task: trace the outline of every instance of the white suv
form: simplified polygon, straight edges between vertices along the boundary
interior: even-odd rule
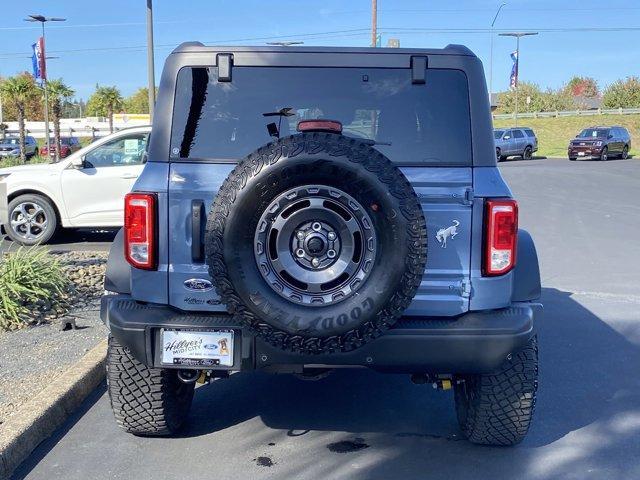
[[[60,227],[70,228],[79,227],[118,227],[123,225],[123,198],[130,190],[143,168],[147,141],[151,130],[151,126],[141,126],[122,130],[98,140],[57,163],[49,164],[24,165],[0,169],[0,224],[10,238],[23,245],[45,244]]]

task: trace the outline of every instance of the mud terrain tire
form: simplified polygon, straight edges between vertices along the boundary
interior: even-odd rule
[[[186,384],[178,379],[176,370],[150,368],[139,362],[130,354],[127,348],[120,345],[115,338],[109,336],[107,359],[107,383],[110,402],[118,425],[126,432],[141,436],[164,436],[173,434],[183,426],[191,406],[194,392],[194,383]]]
[[[455,398],[458,421],[465,436],[472,442],[478,444],[509,446],[521,442],[529,428],[535,408],[538,377],[538,357],[537,338],[533,337],[527,346],[507,360],[503,364],[497,371],[489,374],[470,375],[458,377],[455,383]]]

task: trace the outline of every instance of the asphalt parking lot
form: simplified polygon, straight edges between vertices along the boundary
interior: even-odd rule
[[[188,427],[177,439],[136,438],[120,431],[113,420],[103,385],[55,436],[43,443],[19,469],[14,478],[43,479],[215,478],[376,479],[471,479],[494,478],[545,479],[640,479],[640,240],[640,160],[611,161],[606,163],[545,159],[501,163],[501,168],[520,204],[520,226],[531,231],[539,250],[544,290],[545,316],[538,326],[541,362],[539,398],[533,426],[525,441],[515,448],[478,447],[463,441],[457,427],[451,393],[411,384],[407,376],[382,375],[366,371],[338,372],[318,382],[305,382],[286,376],[270,376],[258,373],[236,375],[197,390]]]

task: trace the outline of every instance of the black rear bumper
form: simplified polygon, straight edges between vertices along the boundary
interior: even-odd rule
[[[366,367],[382,371],[412,373],[480,373],[495,370],[508,355],[521,349],[534,334],[534,319],[542,314],[542,304],[520,301],[504,309],[468,313],[455,318],[431,317],[423,319],[410,317],[400,319],[396,325],[384,335],[360,348],[351,352],[322,355],[305,355],[283,351],[268,344],[244,329],[227,314],[188,313],[165,306],[156,306],[138,303],[127,295],[111,295],[103,297],[101,307],[101,318],[121,344],[129,348],[134,356],[145,365],[160,367],[160,328],[184,329],[232,329],[236,331],[233,370],[263,369],[296,372],[305,367]]]

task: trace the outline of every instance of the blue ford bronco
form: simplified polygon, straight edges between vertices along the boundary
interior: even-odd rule
[[[196,383],[225,378],[232,373],[260,370],[317,379],[336,368],[364,367],[381,372],[407,374],[415,382],[453,390],[461,430],[472,443],[510,446],[524,439],[535,407],[538,357],[534,322],[542,312],[537,254],[530,235],[518,227],[518,206],[497,167],[489,101],[481,62],[468,48],[452,44],[443,49],[391,49],[296,47],[208,47],[196,42],[183,44],[169,55],[163,70],[145,167],[125,202],[125,226],[115,239],[109,258],[101,315],[110,332],[107,364],[108,392],[118,425],[135,435],[170,435],[186,423]]]

